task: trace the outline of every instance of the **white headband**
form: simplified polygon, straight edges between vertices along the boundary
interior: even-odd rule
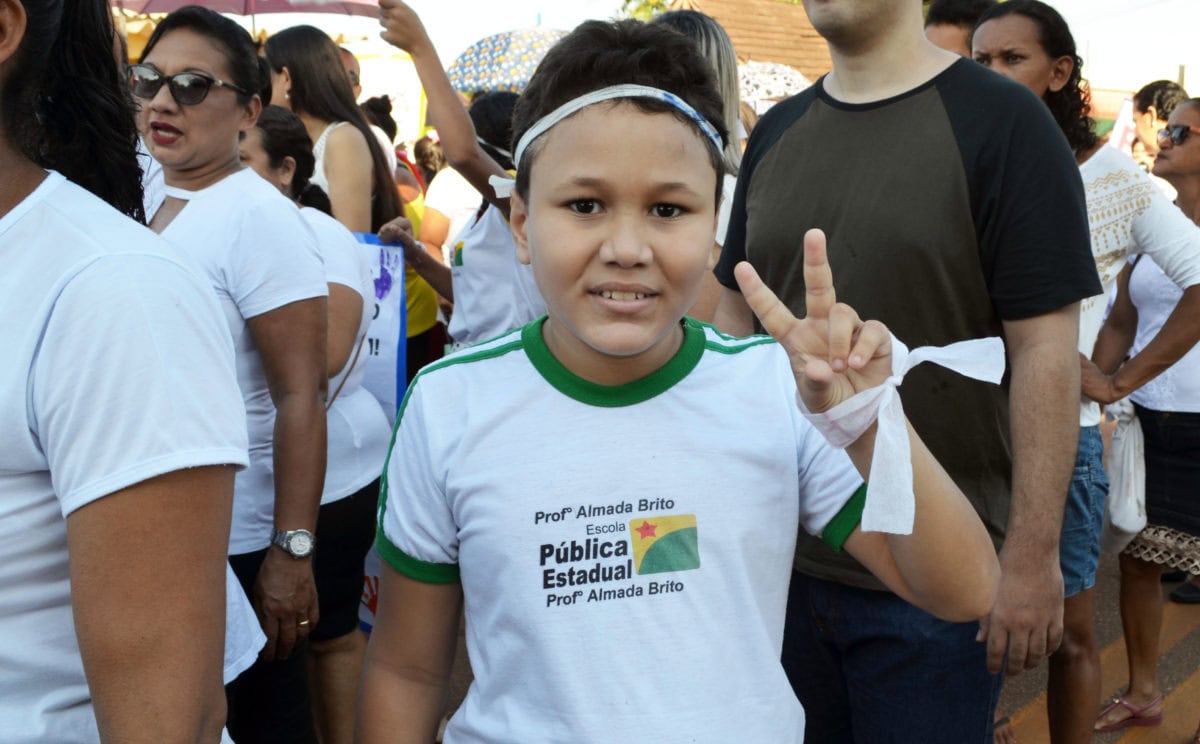
[[[723,148],[721,136],[708,120],[680,97],[662,89],[634,84],[622,84],[596,90],[567,102],[539,120],[525,132],[515,147],[513,165],[519,168],[522,157],[531,143],[561,121],[587,106],[608,100],[627,98],[649,98],[667,103],[686,115],[712,142],[720,152]],[[514,180],[493,176],[489,180],[499,198],[510,197],[515,184]]]

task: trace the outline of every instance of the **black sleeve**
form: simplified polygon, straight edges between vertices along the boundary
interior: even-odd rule
[[[1086,201],[1079,170],[1065,137],[1043,102],[1023,87],[982,68],[975,69],[967,86],[976,90],[945,90],[944,99],[964,157],[985,278],[996,311],[1003,320],[1017,320],[1041,315],[1102,292],[1091,248]]]
[[[816,84],[804,91],[775,105],[764,114],[752,131],[741,163],[726,235],[719,260],[713,271],[717,279],[724,287],[740,292],[732,271],[738,262],[746,260],[747,218],[746,201],[756,166],[779,140],[787,129],[800,118],[816,98]]]

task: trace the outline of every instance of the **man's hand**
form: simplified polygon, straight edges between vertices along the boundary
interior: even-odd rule
[[[977,641],[986,641],[989,672],[998,673],[1003,669],[1009,677],[1038,666],[1043,659],[1058,649],[1063,635],[1063,580],[1057,553],[1042,560],[1032,560],[1029,552],[1006,544],[999,555],[1001,573],[997,598],[990,615],[981,620]],[[1008,654],[1007,666],[1003,663],[1006,650]]]
[[[267,640],[260,657],[267,660],[281,660],[289,657],[297,644],[303,641],[320,620],[311,558],[295,559],[273,545],[269,550],[256,579],[252,600]]]
[[[862,321],[850,306],[836,302],[831,270],[827,260],[825,234],[820,230],[814,229],[807,232],[804,239],[804,271],[807,317],[798,320],[762,281],[749,263],[741,262],[735,268],[735,275],[744,298],[766,331],[779,342],[789,355],[798,390],[807,408],[814,413],[824,412],[859,392],[879,385],[892,374],[891,337],[886,327],[877,321]]]

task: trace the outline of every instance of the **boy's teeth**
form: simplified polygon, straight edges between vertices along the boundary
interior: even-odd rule
[[[645,299],[646,295],[642,293],[604,290],[600,292],[601,296],[606,299],[625,300],[624,301]]]

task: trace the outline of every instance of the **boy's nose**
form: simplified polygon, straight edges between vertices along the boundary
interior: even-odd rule
[[[605,241],[602,250],[602,256],[606,262],[612,262],[624,267],[628,267],[648,263],[651,259],[651,251],[648,230],[636,216],[618,216],[613,222],[613,229]]]

